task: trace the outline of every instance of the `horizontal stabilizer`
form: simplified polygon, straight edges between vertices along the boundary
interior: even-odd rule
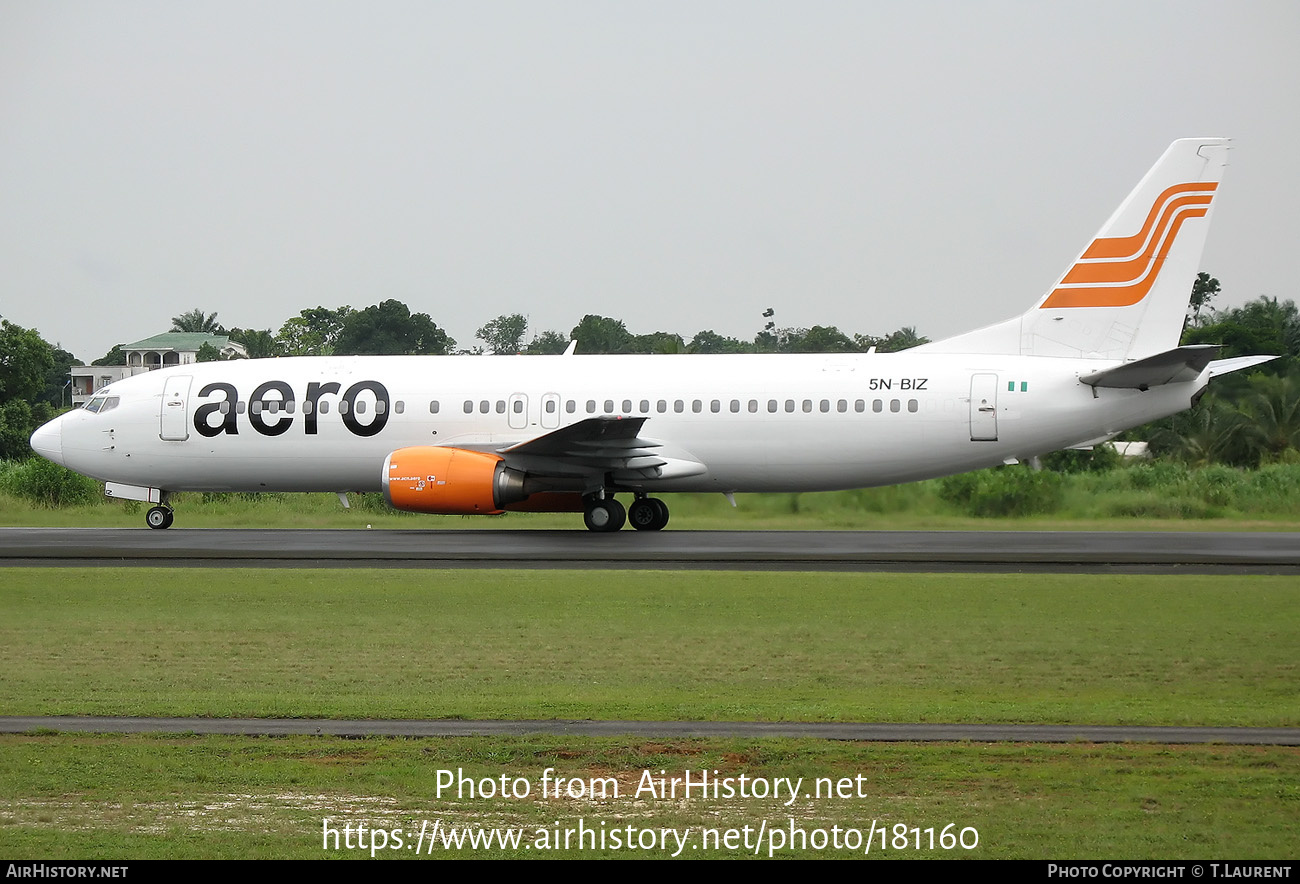
[[[1216,360],[1209,363],[1209,379],[1213,378],[1270,361],[1280,357],[1274,356],[1268,356],[1255,355],[1237,357],[1221,360]]]
[[[1080,377],[1080,381],[1094,387],[1120,388],[1145,390],[1150,387],[1179,382],[1195,381],[1218,353],[1218,347],[1214,345],[1187,345],[1108,369]]]

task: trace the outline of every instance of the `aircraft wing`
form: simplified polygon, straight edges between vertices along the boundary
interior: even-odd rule
[[[588,470],[652,469],[664,466],[667,462],[652,451],[662,444],[638,435],[647,418],[641,417],[602,416],[586,419],[527,441],[497,451],[508,459],[524,457],[552,460],[565,466]]]

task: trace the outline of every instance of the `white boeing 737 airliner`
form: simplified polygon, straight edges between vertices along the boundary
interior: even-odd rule
[[[168,497],[176,491],[383,491],[393,507],[426,513],[495,514],[508,510],[581,511],[590,530],[661,529],[669,512],[654,492],[818,491],[900,483],[997,465],[1069,447],[1098,443],[1134,426],[1189,408],[1213,377],[1272,359],[1263,355],[1216,361],[1213,346],[1177,346],[1228,149],[1226,138],[1197,138],[1174,142],[1052,288],[1023,315],[980,330],[894,354],[831,355],[408,357],[308,357],[232,361],[177,366],[122,380],[99,391],[87,406],[46,423],[30,439],[35,452],[105,483],[108,496],[153,502],[145,521],[166,529],[174,520]],[[633,496],[626,511],[614,494]]]

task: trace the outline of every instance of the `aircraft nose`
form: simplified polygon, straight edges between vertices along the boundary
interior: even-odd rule
[[[63,466],[62,437],[61,418],[56,418],[43,425],[34,432],[30,440],[30,445],[35,452],[45,458]]]

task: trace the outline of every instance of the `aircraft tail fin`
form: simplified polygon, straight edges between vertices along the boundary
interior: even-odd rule
[[[1225,138],[1179,139],[1170,146],[1048,292],[1023,315],[993,326],[924,346],[932,352],[1039,355],[1124,360],[1142,359],[1177,347],[1208,228],[1210,211],[1225,170],[1229,140]]]

